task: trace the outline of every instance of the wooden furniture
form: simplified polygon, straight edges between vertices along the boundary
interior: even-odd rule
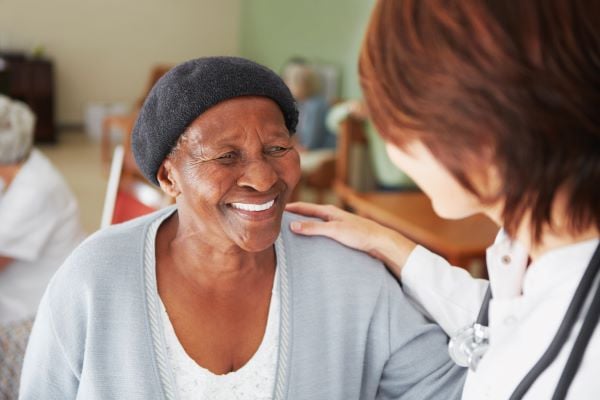
[[[349,169],[351,163],[352,146],[366,144],[361,121],[349,118],[342,123],[338,140],[337,173],[334,189],[344,207],[398,231],[418,243],[447,259],[451,264],[467,268],[474,265],[483,266],[485,250],[493,241],[498,229],[492,221],[481,215],[474,216],[460,220],[445,220],[436,215],[427,196],[420,192],[358,192],[349,185]],[[475,275],[481,275],[479,271]]]
[[[308,190],[315,193],[315,198],[314,202],[321,204],[325,203],[325,197],[328,191],[332,191],[336,173],[335,171],[336,165],[335,155],[319,161],[318,166],[309,172],[303,171],[299,182],[294,190],[290,201],[302,201],[301,194]]]
[[[0,54],[0,58],[5,63],[5,77],[4,88],[6,96],[26,102],[36,116],[36,124],[34,132],[34,141],[39,142],[56,142],[56,135],[54,109],[54,88],[53,65],[49,60],[33,58],[27,58],[21,54]]]
[[[136,174],[132,174],[124,168],[125,151],[123,145],[118,145],[114,150],[101,221],[101,228],[114,224],[126,221],[152,212],[173,203],[173,199],[164,194],[161,190],[147,182],[147,181]]]
[[[101,159],[105,170],[107,170],[110,163],[112,149],[111,140],[111,133],[114,128],[123,134],[123,142],[125,153],[125,168],[132,166],[136,169],[130,150],[130,135],[136,120],[139,111],[145,99],[156,82],[167,72],[171,69],[171,66],[165,65],[158,65],[152,68],[145,91],[141,97],[136,102],[134,111],[125,115],[110,115],[105,118],[102,123],[101,146]]]
[[[112,115],[105,117],[102,123],[101,150],[101,158],[104,170],[108,171],[111,158],[110,156],[112,144],[110,140],[112,130],[116,129],[123,133],[123,140],[122,145],[125,153],[123,162],[125,169],[138,169],[131,151],[131,133],[137,117],[137,111],[126,115]]]
[[[301,183],[305,187],[314,190],[316,193],[316,197],[315,202],[321,204],[325,203],[325,196],[327,192],[332,189],[335,178],[335,174],[336,160],[332,158],[333,159],[328,159],[322,162],[316,170],[303,176]]]
[[[485,250],[492,242],[498,230],[497,226],[486,217],[479,215],[460,220],[445,220],[436,215],[427,196],[422,193],[387,193],[381,192],[359,193],[352,190],[346,186],[336,184],[335,189],[337,195],[344,199],[344,203],[358,214],[372,219],[401,233],[434,252],[443,256],[452,264],[457,266],[468,267],[474,263],[484,261]]]

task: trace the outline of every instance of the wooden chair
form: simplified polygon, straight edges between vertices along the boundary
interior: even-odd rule
[[[129,173],[124,167],[125,151],[123,145],[116,145],[112,160],[102,216],[101,223],[101,228],[114,224],[126,221],[152,212],[173,203],[173,199],[164,194],[161,190],[157,188],[135,174]]]
[[[107,171],[110,163],[110,157],[112,150],[111,135],[114,130],[121,132],[123,139],[123,143],[127,151],[129,147],[130,134],[137,118],[138,113],[145,99],[156,82],[167,72],[171,69],[171,66],[165,65],[158,65],[152,68],[145,91],[141,97],[136,101],[134,109],[131,113],[124,115],[110,115],[105,118],[102,123],[101,146],[101,159],[105,170]],[[126,154],[125,168],[136,167],[130,154]]]
[[[486,274],[483,269],[486,249],[493,241],[499,228],[486,217],[479,215],[459,220],[446,220],[437,216],[433,209],[430,201],[425,194],[418,192],[395,192],[359,191],[352,186],[352,174],[357,147],[366,150],[367,142],[362,121],[350,117],[342,122],[338,139],[338,151],[334,189],[343,207],[398,231],[418,243],[447,259],[451,264],[468,268],[475,276],[482,276]],[[361,165],[360,170],[364,170]]]
[[[357,186],[356,180],[352,175],[353,169],[356,170],[356,160],[364,165],[364,156],[368,145],[364,129],[364,122],[349,115],[346,119],[341,122],[337,145],[336,164],[336,172],[334,180],[334,188],[336,193],[341,190],[343,194],[346,190]],[[343,205],[345,197],[341,197],[340,200]],[[359,151],[362,153],[360,157],[357,157]],[[370,169],[367,165],[365,169]],[[355,168],[352,168],[354,164]]]
[[[303,177],[301,183],[304,187],[315,191],[316,195],[315,202],[321,204],[326,202],[325,196],[327,192],[333,189],[333,183],[335,179],[335,175],[336,161],[334,157],[323,161],[316,170]]]
[[[321,204],[325,203],[326,199],[325,198],[326,194],[333,189],[333,185],[336,173],[335,171],[336,165],[335,154],[327,154],[326,151],[322,157],[317,157],[316,166],[308,171],[303,170],[300,181],[296,187],[292,196],[291,201],[297,201],[301,200],[301,195],[308,190],[315,193],[315,198],[314,202]],[[301,160],[304,158],[301,154]]]

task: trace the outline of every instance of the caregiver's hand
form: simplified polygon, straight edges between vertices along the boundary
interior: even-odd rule
[[[331,205],[319,205],[302,202],[297,202],[286,205],[287,211],[311,217],[317,217],[323,221],[293,221],[290,227],[292,231],[298,234],[310,236],[316,235],[329,237],[347,246],[367,253],[384,262],[396,277],[400,278],[401,269],[416,244],[399,233],[383,226],[371,220],[349,213]]]

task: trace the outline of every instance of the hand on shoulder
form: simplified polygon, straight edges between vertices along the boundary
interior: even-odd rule
[[[293,221],[289,228],[295,233],[308,236],[326,236],[354,249],[365,252],[385,263],[390,270],[396,277],[400,278],[401,269],[416,244],[408,239],[398,232],[383,226],[371,220],[345,211],[331,205],[319,205],[301,202],[287,204],[286,210],[295,213],[306,216],[318,218],[322,221]]]

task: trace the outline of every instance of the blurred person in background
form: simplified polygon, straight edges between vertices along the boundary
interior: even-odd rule
[[[282,70],[282,78],[289,88],[297,103],[299,115],[295,141],[296,147],[299,152],[301,161],[301,167],[303,175],[313,172],[325,161],[335,157],[336,137],[325,123],[330,106],[327,100],[322,94],[320,77],[315,69],[304,59],[300,57],[294,57],[287,61]]]
[[[35,116],[25,104],[0,95],[0,399],[16,399],[23,356],[34,316],[42,295],[50,278],[74,247],[83,239],[84,235],[80,222],[77,202],[60,174],[43,154],[32,147]]]
[[[315,69],[305,60],[301,58],[292,58],[285,65],[282,73],[282,77],[297,102],[299,117],[296,135],[300,150],[307,150],[334,149],[336,144],[336,138],[330,131],[326,125],[326,118],[329,107],[328,100],[321,94],[321,84],[319,76]]]

